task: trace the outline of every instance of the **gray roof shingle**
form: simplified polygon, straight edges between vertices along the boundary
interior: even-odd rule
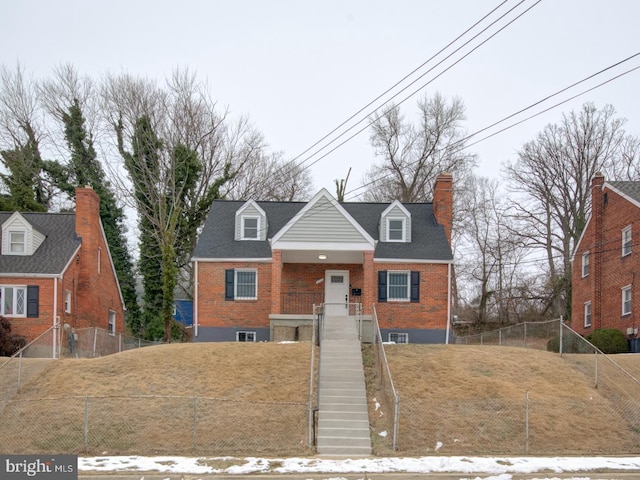
[[[606,182],[616,189],[620,191],[630,197],[634,200],[640,203],[640,182],[634,181],[613,181],[609,182]]]
[[[52,275],[60,274],[68,263],[81,243],[81,238],[76,235],[75,226],[75,213],[45,213],[21,212],[22,216],[38,231],[46,237],[34,254],[29,256],[0,255],[0,274]],[[0,225],[4,223],[14,212],[0,212]]]
[[[247,202],[243,201],[215,200],[213,203],[193,254],[193,258],[204,259],[231,258],[235,259],[248,258],[268,258],[272,256],[269,241],[238,241],[234,240],[235,212]],[[431,203],[408,203],[403,205],[412,214],[412,243],[378,242],[374,254],[375,258],[451,261],[453,256],[442,225],[436,224]],[[379,223],[382,213],[390,205],[387,203],[341,203],[341,205],[367,232],[375,240],[379,239]],[[256,202],[264,211],[268,220],[267,239],[274,237],[277,232],[285,226],[287,222],[307,204],[306,202],[268,202],[260,201]]]

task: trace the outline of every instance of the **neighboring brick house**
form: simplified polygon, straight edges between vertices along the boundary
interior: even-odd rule
[[[451,276],[453,260],[451,246],[452,198],[452,176],[444,173],[436,180],[433,203],[339,203],[324,189],[307,202],[214,201],[192,257],[195,278],[194,299],[194,341],[261,341],[273,339],[273,326],[309,324],[314,304],[325,304],[326,314],[353,313],[348,304],[362,304],[365,317],[370,319],[375,306],[384,340],[415,343],[444,343],[448,341],[451,306]]]
[[[605,182],[605,177],[599,173],[592,179],[592,212],[576,247],[572,261],[572,309],[571,328],[584,335],[601,328],[610,328],[619,329],[631,339],[635,338],[639,327],[636,313],[640,312],[640,295],[635,286],[636,276],[640,271],[640,250],[636,244],[640,236],[640,182],[618,181]]]
[[[97,327],[107,330],[112,334],[124,332],[124,304],[100,218],[99,211],[100,201],[98,195],[90,188],[77,188],[76,193],[76,211],[71,213],[0,212],[0,222],[2,238],[0,250],[0,315],[10,319],[13,333],[23,335],[32,340],[52,326],[67,324],[73,328]]]

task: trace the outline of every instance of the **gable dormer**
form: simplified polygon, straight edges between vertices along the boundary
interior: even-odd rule
[[[382,212],[379,227],[379,238],[381,242],[411,243],[411,214],[397,199]]]
[[[2,225],[2,255],[32,256],[44,240],[45,236],[34,228],[25,218],[21,213],[15,211]]]
[[[249,200],[236,212],[235,219],[235,240],[240,241],[265,241],[268,227],[266,214],[262,208],[253,200]]]

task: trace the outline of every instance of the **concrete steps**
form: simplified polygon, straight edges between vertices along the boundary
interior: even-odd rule
[[[329,316],[325,317],[320,350],[320,357],[317,453],[322,455],[343,456],[365,456],[371,454],[371,444],[366,392],[360,342],[358,338],[356,323],[353,317],[341,316]]]

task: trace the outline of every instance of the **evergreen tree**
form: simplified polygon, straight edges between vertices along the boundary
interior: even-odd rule
[[[85,186],[91,186],[100,198],[100,216],[126,307],[126,322],[132,334],[139,334],[141,329],[140,309],[138,305],[133,270],[133,263],[127,247],[125,219],[123,209],[118,206],[115,195],[97,158],[92,137],[88,135],[84,125],[84,118],[77,99],[63,116],[65,138],[71,154],[71,158],[66,166],[60,168],[56,174],[58,187],[72,198],[75,198],[75,188]]]

